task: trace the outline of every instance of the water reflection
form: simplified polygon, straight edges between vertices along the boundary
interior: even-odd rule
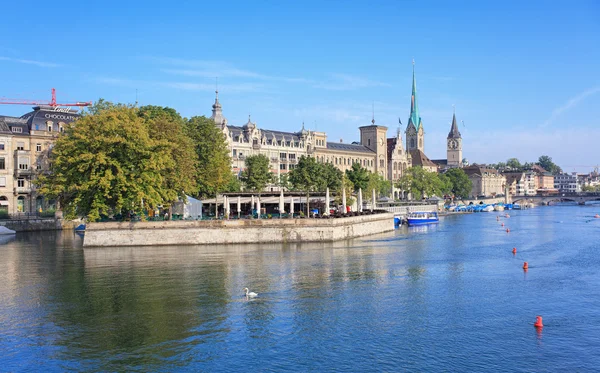
[[[81,249],[81,238],[71,232],[20,235],[0,247],[0,346],[6,371],[36,370],[38,361],[48,370],[105,371],[374,371],[479,371],[505,365],[507,371],[521,368],[509,363],[521,356],[534,357],[549,366],[557,362],[555,351],[573,351],[578,341],[558,325],[551,330],[562,338],[545,338],[543,347],[549,351],[538,357],[530,323],[531,315],[548,309],[587,321],[599,306],[600,293],[594,286],[600,264],[595,255],[599,249],[584,238],[597,227],[572,223],[559,231],[551,220],[576,221],[558,213],[539,211],[514,212],[510,223],[517,228],[508,236],[499,229],[494,215],[479,214],[441,222],[439,226],[403,228],[389,235],[334,243]],[[581,366],[588,369],[600,360],[585,348],[579,351]],[[525,279],[520,255],[525,255],[536,265]],[[593,347],[598,334],[589,331],[584,342]],[[246,287],[260,295],[248,300],[242,290]],[[515,245],[519,251],[518,261],[509,252]]]

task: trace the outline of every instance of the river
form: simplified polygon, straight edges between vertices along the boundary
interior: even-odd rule
[[[402,228],[393,233],[331,244],[300,244],[82,249],[81,238],[72,232],[18,233],[16,238],[0,241],[0,371],[224,371],[300,371],[547,372],[597,371],[600,364],[600,219],[593,218],[600,208],[588,206],[556,206],[504,213],[482,213],[442,218],[438,226]],[[544,329],[533,327],[536,315],[543,315]],[[252,300],[244,297],[244,287],[260,294]],[[530,264],[527,273],[522,268],[524,260]]]

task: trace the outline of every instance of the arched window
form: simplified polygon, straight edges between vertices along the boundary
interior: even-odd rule
[[[411,138],[410,142],[411,148],[414,148],[415,146],[415,142],[414,138]]]
[[[17,200],[17,212],[24,212],[25,210],[25,197],[23,196],[19,196]]]
[[[393,170],[396,171],[397,169],[397,162],[394,162],[393,165]]]

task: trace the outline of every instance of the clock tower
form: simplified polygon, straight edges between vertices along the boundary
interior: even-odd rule
[[[450,167],[462,167],[462,138],[457,126],[456,121],[455,113],[454,112],[451,128],[447,138],[447,165]]]

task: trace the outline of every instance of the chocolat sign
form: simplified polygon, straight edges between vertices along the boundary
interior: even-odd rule
[[[73,121],[77,119],[79,117],[77,116],[70,115],[55,113],[47,113],[43,116],[47,119],[64,120]]]

